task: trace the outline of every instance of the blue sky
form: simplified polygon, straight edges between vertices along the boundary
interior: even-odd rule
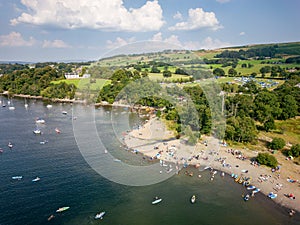
[[[75,60],[96,60],[112,49],[127,45],[131,43],[143,41],[158,41],[164,43],[170,43],[185,49],[212,49],[221,47],[251,44],[300,41],[299,23],[300,19],[300,0],[150,0],[30,0],[0,0],[0,61],[18,60],[23,61],[52,61]]]

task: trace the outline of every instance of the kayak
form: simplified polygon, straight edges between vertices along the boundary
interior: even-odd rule
[[[56,212],[62,212],[67,210],[71,207],[62,207],[58,209],[57,208]]]
[[[273,199],[277,197],[277,194],[275,194],[272,192],[271,191],[268,195],[269,198]]]
[[[256,187],[252,185],[251,185],[247,187],[247,190],[251,190],[256,189]]]

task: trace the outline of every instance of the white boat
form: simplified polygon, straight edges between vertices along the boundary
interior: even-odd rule
[[[12,179],[15,180],[20,180],[24,177],[20,176],[13,176]]]
[[[57,128],[55,128],[55,132],[59,134],[60,133],[62,132]]]
[[[152,201],[152,205],[154,205],[159,203],[163,200],[160,198],[156,197],[154,201]]]
[[[71,207],[63,207],[59,208],[55,211],[59,213],[60,212],[62,212],[67,210]]]
[[[247,187],[247,190],[252,190],[256,189],[256,187],[252,185],[251,185]]]
[[[52,108],[52,106],[53,105],[49,104],[46,106],[48,109]]]
[[[12,100],[10,101],[8,101],[9,109],[10,110],[15,110],[15,107],[13,105]]]
[[[29,105],[27,103],[26,97],[25,100],[24,107],[27,109]]]
[[[96,214],[94,218],[97,219],[103,219],[104,214],[105,216],[105,211],[101,212],[97,214]]]
[[[38,124],[45,124],[45,120],[43,119],[36,119],[36,121],[34,121]]]
[[[62,111],[62,114],[67,115],[67,111]]]
[[[32,180],[32,182],[36,182],[40,180],[39,176],[38,178],[37,176],[36,178]]]
[[[196,199],[196,197],[197,196],[193,195],[190,200],[192,204],[195,203]]]
[[[34,132],[32,133],[37,134],[41,134],[41,130],[37,129],[36,129],[32,131]]]
[[[10,148],[14,147],[13,146],[13,145],[10,141],[8,144],[9,149]]]

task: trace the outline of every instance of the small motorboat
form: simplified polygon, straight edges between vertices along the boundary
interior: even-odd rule
[[[67,115],[67,111],[62,111],[63,116],[64,115]]]
[[[60,207],[62,208],[58,208],[56,211],[57,213],[65,211],[69,209],[71,207]]]
[[[32,180],[32,182],[36,182],[40,180],[39,176],[38,178],[37,176],[36,178]]]
[[[53,105],[49,104],[46,106],[48,109],[52,108],[52,106]]]
[[[197,196],[193,195],[190,200],[193,205],[196,201],[196,197]]]
[[[250,195],[248,194],[247,194],[243,197],[244,201],[248,201],[250,199]]]
[[[38,124],[45,124],[45,120],[43,119],[37,119],[36,122]]]
[[[13,176],[12,179],[15,180],[20,180],[24,177],[20,176]]]
[[[3,149],[1,147],[0,149],[0,153],[3,153]]]
[[[94,218],[97,219],[103,219],[104,214],[105,216],[105,211],[103,211],[101,212],[97,214],[96,214]]]
[[[55,128],[55,132],[59,134],[60,133],[62,132],[57,128]]]
[[[9,106],[9,110],[15,110],[15,107],[13,106]]]
[[[154,205],[159,203],[163,200],[161,198],[157,197],[156,196],[153,202],[152,200],[152,205]]]
[[[13,147],[13,144],[10,142],[9,141],[8,146],[10,149]]]
[[[33,130],[33,133],[37,135],[37,134],[41,134],[41,130],[40,129],[37,129]]]

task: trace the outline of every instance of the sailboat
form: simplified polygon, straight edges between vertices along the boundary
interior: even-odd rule
[[[11,106],[9,106],[9,110],[15,110],[15,107],[13,106],[12,99],[9,105]]]
[[[27,103],[27,99],[25,97],[25,102],[24,107],[27,109],[29,105]]]

